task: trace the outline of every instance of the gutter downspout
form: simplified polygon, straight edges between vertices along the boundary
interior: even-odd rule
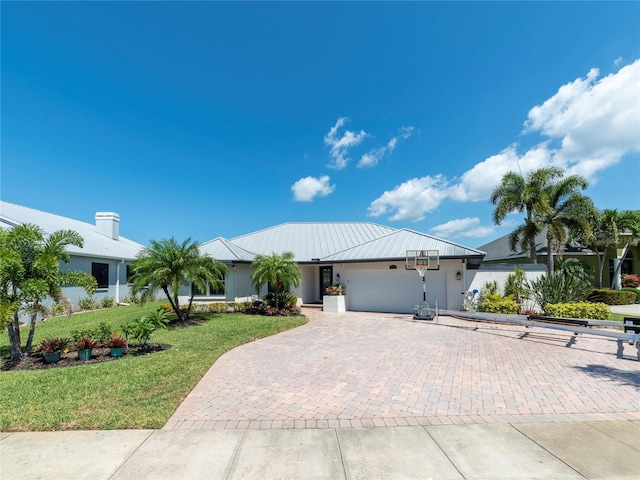
[[[123,265],[125,261],[123,258],[120,262],[120,263],[116,264],[116,283],[115,302],[116,304],[120,304],[120,294],[119,296],[120,290],[120,265]]]

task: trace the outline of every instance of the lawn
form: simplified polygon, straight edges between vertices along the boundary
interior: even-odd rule
[[[304,324],[307,320],[303,317],[268,317],[237,314],[204,315],[202,324],[156,331],[150,342],[171,344],[171,348],[161,352],[140,356],[126,356],[117,360],[98,364],[40,370],[0,371],[0,431],[21,431],[89,429],[161,428],[176,408],[220,355],[239,345]],[[47,336],[69,336],[72,329],[95,328],[101,322],[106,322],[117,332],[122,322],[138,318],[157,308],[159,303],[142,306],[119,307],[73,315],[71,319],[60,316],[37,326],[34,345]],[[8,356],[8,337],[6,331],[0,335],[0,348],[4,357]]]

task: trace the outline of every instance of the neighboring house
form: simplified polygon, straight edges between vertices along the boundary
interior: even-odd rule
[[[195,297],[196,301],[235,300],[243,299],[256,293],[251,281],[251,263],[257,254],[269,255],[275,253],[292,252],[301,269],[301,284],[293,293],[305,303],[321,302],[326,286],[338,283],[346,285],[346,309],[351,310],[408,313],[412,306],[422,301],[422,281],[416,270],[405,270],[406,250],[439,250],[440,268],[436,271],[428,271],[426,275],[427,300],[432,307],[437,302],[440,309],[458,309],[462,304],[462,298],[484,256],[484,252],[407,229],[397,229],[367,222],[355,223],[286,223],[230,239],[216,238],[199,246],[202,252],[226,264],[229,268],[224,290],[202,292]],[[266,288],[260,294],[266,293]]]
[[[130,292],[127,282],[129,266],[143,246],[119,235],[119,217],[117,213],[107,212],[98,212],[95,216],[95,225],[6,202],[0,200],[0,228],[9,229],[19,224],[28,223],[37,225],[48,235],[57,230],[74,230],[84,238],[84,247],[80,248],[73,246],[67,247],[71,258],[68,264],[61,262],[60,271],[76,270],[92,274],[97,279],[98,289],[94,297],[98,301],[105,297],[113,297],[119,304]],[[87,297],[86,291],[79,287],[67,287],[62,290],[75,307],[80,298]]]
[[[509,246],[509,234],[484,245],[478,248],[486,253],[483,265],[506,263],[511,264],[528,264],[531,259],[519,248],[514,253]],[[621,275],[640,272],[640,246],[630,246],[625,259],[618,259],[621,249],[610,248],[607,252],[602,276],[603,287],[611,287],[615,263],[622,260]],[[561,256],[554,254],[555,259],[565,261],[572,259],[576,259],[590,267],[595,278],[598,273],[598,262],[596,253],[590,249],[574,244],[566,244]],[[537,260],[538,264],[546,265],[547,259],[547,252],[546,229],[536,236]],[[596,277],[595,284],[599,282]]]

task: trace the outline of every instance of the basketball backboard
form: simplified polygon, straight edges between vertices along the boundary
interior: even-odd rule
[[[424,268],[425,265],[427,270],[439,270],[439,250],[407,250],[406,255],[405,269],[410,270],[416,270],[416,266]]]

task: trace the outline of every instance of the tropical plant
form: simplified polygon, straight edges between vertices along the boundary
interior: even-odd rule
[[[48,337],[43,339],[39,345],[39,351],[42,353],[48,353],[52,352],[61,351],[65,349],[69,343],[70,340],[68,338],[54,337]]]
[[[98,343],[95,339],[87,337],[80,337],[75,343],[76,348],[79,350],[91,349],[95,347],[96,347],[97,343]]]
[[[554,275],[554,253],[560,256],[569,238],[576,238],[589,227],[588,218],[594,209],[593,203],[589,197],[583,195],[578,191],[585,189],[588,185],[586,179],[578,175],[571,175],[550,183],[542,190],[539,201],[534,209],[534,214],[539,225],[546,229],[547,253],[547,275]]]
[[[83,239],[78,233],[70,230],[58,230],[47,236],[40,227],[30,224],[20,224],[9,230],[0,230],[0,322],[6,324],[11,347],[11,360],[16,361],[30,353],[38,314],[46,315],[47,311],[42,304],[43,299],[51,297],[58,302],[66,300],[61,290],[61,286],[79,285],[91,296],[98,287],[95,278],[87,273],[72,271],[61,273],[59,269],[60,261],[68,263],[71,257],[66,249],[70,245],[82,247]],[[29,332],[26,344],[23,351],[19,325],[20,311],[27,313],[31,318]]]
[[[101,307],[104,308],[110,308],[114,306],[115,299],[112,297],[104,297],[100,302]]]
[[[528,292],[526,286],[526,274],[520,267],[515,267],[514,272],[507,275],[505,283],[505,296],[512,296],[515,302],[520,305],[526,299]]]
[[[560,270],[550,275],[546,274],[541,276],[537,279],[527,280],[526,285],[528,292],[529,298],[534,301],[546,312],[546,304],[583,302],[591,294],[593,289],[592,284],[589,280],[563,270]]]
[[[503,176],[499,185],[492,193],[490,199],[495,208],[493,214],[494,223],[500,225],[510,212],[526,213],[524,223],[516,228],[509,236],[509,245],[511,250],[515,252],[518,246],[529,255],[531,263],[537,263],[536,237],[542,230],[542,226],[537,220],[535,213],[542,200],[542,193],[553,180],[562,176],[563,172],[558,167],[543,168],[529,172],[526,177],[514,172],[509,172]]]
[[[140,343],[140,348],[144,350],[148,348],[152,333],[160,328],[166,329],[169,321],[166,314],[163,310],[158,310],[158,311],[130,322],[121,326],[121,327],[127,341],[130,337]]]
[[[160,288],[164,292],[177,318],[183,320],[188,318],[196,288],[204,287],[208,283],[215,286],[223,286],[223,279],[228,270],[225,265],[207,256],[201,254],[196,243],[189,238],[180,243],[173,238],[158,241],[151,240],[150,245],[142,250],[131,266],[134,273],[130,279],[132,283],[132,296],[144,293],[141,297],[142,302]],[[194,284],[192,290],[187,309],[183,309],[179,302],[179,293],[181,286]]]
[[[116,333],[114,333],[112,338],[111,338],[107,341],[106,341],[104,345],[108,348],[122,348],[127,346],[127,341],[125,338],[121,337]]]
[[[277,299],[276,308],[282,308],[284,305],[280,303],[279,291],[289,291],[291,286],[298,287],[300,282],[301,277],[299,265],[294,259],[294,255],[291,251],[278,254],[274,252],[270,255],[257,255],[251,265],[254,270],[251,275],[252,280],[257,292],[267,283],[274,289],[275,297]]]
[[[78,307],[82,310],[86,311],[95,309],[97,304],[96,304],[95,300],[91,297],[86,297],[78,300]]]

